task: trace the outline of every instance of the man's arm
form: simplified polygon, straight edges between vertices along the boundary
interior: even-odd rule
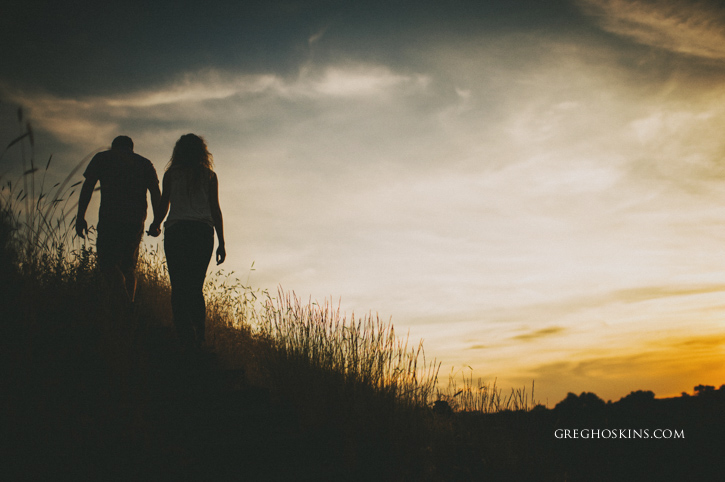
[[[154,222],[158,219],[162,219],[165,217],[165,213],[161,217],[161,192],[159,188],[158,181],[152,183],[148,188],[151,198],[152,208],[154,216]]]
[[[159,236],[161,232],[161,224],[168,213],[170,202],[169,179],[166,173],[163,178],[163,192],[158,195],[156,202],[154,202],[154,192],[151,193],[154,215],[154,219],[146,234],[155,237]],[[158,192],[158,185],[155,190]]]
[[[78,210],[76,218],[76,232],[79,237],[85,239],[85,235],[88,233],[88,227],[85,219],[85,215],[98,179],[96,177],[88,175],[83,184],[79,195]]]

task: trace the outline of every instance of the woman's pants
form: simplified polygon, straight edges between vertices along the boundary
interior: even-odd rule
[[[206,272],[212,255],[214,242],[213,228],[206,223],[191,221],[179,221],[165,229],[164,246],[172,289],[171,300],[174,325],[180,340],[185,349],[199,348],[204,343],[206,313],[203,289]]]

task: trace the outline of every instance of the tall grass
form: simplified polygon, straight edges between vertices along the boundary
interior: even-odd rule
[[[440,365],[434,360],[430,362],[426,361],[422,342],[410,348],[408,338],[398,338],[391,323],[382,321],[377,314],[356,318],[354,314],[349,318],[329,301],[320,304],[310,301],[303,303],[296,295],[279,290],[277,298],[269,298],[265,301],[257,332],[273,346],[276,355],[285,366],[297,363],[304,363],[323,373],[335,373],[348,390],[364,387],[384,396],[396,397],[399,401],[413,405],[426,404],[434,394]]]
[[[35,163],[35,140],[30,122],[25,122],[23,112],[19,107],[17,116],[22,132],[7,145],[0,156],[0,170],[7,161],[6,157],[12,148],[16,148],[22,170],[14,179],[9,179],[12,168],[0,171],[0,204],[6,229],[12,234],[5,240],[17,253],[20,270],[31,270],[37,275],[46,273],[49,263],[53,265],[52,273],[77,271],[79,266],[73,266],[76,259],[81,267],[87,267],[90,259],[86,245],[78,240],[73,229],[75,218],[74,212],[78,204],[76,190],[82,181],[72,182],[80,169],[85,166],[94,153],[89,154],[75,165],[63,180],[46,188],[46,182],[53,159],[52,154],[46,161],[42,170]]]
[[[519,389],[512,388],[508,394],[504,394],[503,389],[498,387],[496,381],[485,383],[481,377],[474,381],[472,369],[468,376],[462,372],[461,385],[453,372],[449,376],[448,386],[443,390],[438,390],[437,395],[438,401],[445,401],[452,410],[462,412],[494,413],[504,411],[528,411],[536,405],[534,397],[534,383],[532,381],[531,392],[527,393],[526,387]]]

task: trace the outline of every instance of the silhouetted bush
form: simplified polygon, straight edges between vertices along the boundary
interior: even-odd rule
[[[635,407],[643,407],[650,406],[653,402],[654,404],[655,396],[654,392],[648,391],[637,390],[639,391],[634,391],[622,398],[617,403],[624,406]]]
[[[606,406],[605,402],[595,394],[590,392],[583,392],[578,396],[570,392],[565,399],[560,402],[555,406],[555,410],[562,412],[568,412],[572,413],[602,409]]]

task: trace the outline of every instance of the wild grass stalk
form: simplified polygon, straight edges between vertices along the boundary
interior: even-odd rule
[[[261,315],[256,317],[256,329],[260,336],[269,341],[276,356],[286,365],[305,364],[322,373],[335,373],[347,390],[364,387],[384,396],[390,396],[405,404],[417,405],[426,404],[434,393],[440,364],[435,361],[426,361],[422,342],[410,348],[408,337],[398,338],[391,323],[381,320],[379,316],[370,314],[357,318],[353,313],[349,318],[328,300],[321,304],[310,301],[304,303],[293,293],[285,292],[280,289],[276,298],[268,297],[264,301]]]
[[[481,377],[474,381],[472,369],[467,377],[465,371],[461,377],[462,384],[460,386],[454,372],[449,375],[448,387],[437,392],[437,400],[446,402],[451,409],[458,412],[494,413],[504,411],[528,411],[536,405],[534,397],[534,383],[532,381],[531,392],[527,393],[526,387],[519,389],[512,388],[510,393],[506,396],[502,389],[497,386],[497,380],[485,383]]]
[[[35,145],[33,132],[30,122],[24,122],[22,109],[18,109],[18,120],[24,130],[21,134],[10,142],[0,156],[0,163],[15,146],[20,150],[19,155],[23,170],[14,182],[8,178],[10,171],[0,174],[0,202],[7,224],[13,232],[11,241],[20,256],[20,267],[24,270],[32,270],[43,273],[43,268],[52,260],[56,267],[52,270],[56,275],[60,268],[70,270],[70,260],[80,256],[82,265],[88,261],[88,252],[84,243],[80,243],[72,228],[75,221],[75,216],[70,216],[77,206],[77,199],[74,195],[81,180],[70,184],[75,178],[79,170],[85,165],[94,153],[89,154],[75,165],[63,180],[46,189],[45,184],[52,161],[52,154],[45,164],[40,182],[39,190],[36,190],[36,178],[41,170],[35,164]]]

